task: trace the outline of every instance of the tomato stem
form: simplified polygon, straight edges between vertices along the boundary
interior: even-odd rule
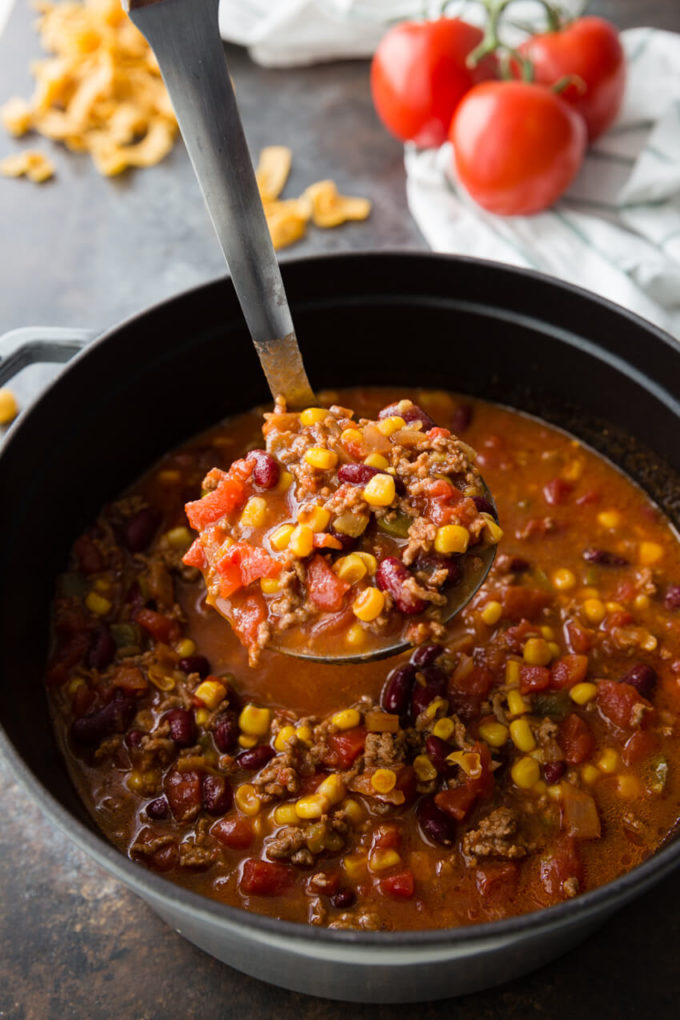
[[[487,12],[487,18],[484,37],[481,42],[468,56],[466,62],[468,67],[474,67],[486,56],[493,53],[500,53],[499,59],[501,75],[504,79],[508,80],[512,78],[512,60],[518,64],[521,74],[521,80],[528,82],[534,81],[533,66],[527,58],[516,50],[507,47],[500,38],[499,29],[501,18],[505,10],[515,0],[481,0]]]
[[[558,94],[562,93],[570,85],[574,85],[580,94],[584,94],[587,90],[587,86],[582,77],[576,74],[569,74],[563,76],[551,86],[552,91]]]

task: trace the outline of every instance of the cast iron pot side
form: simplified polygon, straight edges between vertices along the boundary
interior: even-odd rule
[[[545,963],[584,937],[615,910],[664,877],[679,862],[680,841],[674,840],[639,868],[604,887],[557,906],[509,920],[460,929],[385,933],[328,930],[277,921],[212,902],[132,863],[104,840],[74,791],[52,734],[42,682],[54,577],[64,568],[70,544],[101,508],[169,449],[226,416],[267,400],[268,396],[229,281],[220,279],[161,304],[107,333],[76,358],[11,431],[0,457],[0,717],[0,746],[26,789],[55,823],[107,870],[145,899],[165,920],[198,946],[246,973],[297,991],[350,1001],[405,1002],[462,994],[507,980]],[[364,384],[435,387],[484,396],[532,412],[567,428],[603,452],[634,476],[677,522],[680,518],[680,348],[664,333],[597,297],[529,272],[475,260],[424,254],[386,253],[333,256],[287,262],[282,269],[310,377],[317,388]]]

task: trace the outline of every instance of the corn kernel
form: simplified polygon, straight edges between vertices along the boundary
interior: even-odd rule
[[[360,623],[356,622],[349,627],[345,635],[345,644],[350,648],[358,648],[364,645],[366,641],[366,632]]]
[[[257,737],[244,734],[240,734],[238,738],[238,743],[240,747],[245,749],[249,749],[253,747],[259,742]]]
[[[561,656],[561,649],[559,645],[553,641],[549,641],[549,647],[551,654],[551,658],[555,659]]]
[[[336,452],[320,447],[311,447],[305,452],[304,457],[305,462],[316,469],[323,470],[330,470],[336,466],[338,458]]]
[[[248,783],[237,786],[234,795],[234,801],[237,807],[243,814],[253,817],[259,813],[261,806],[260,799],[253,785]]]
[[[588,785],[591,785],[600,778],[600,773],[596,767],[589,763],[582,767],[580,773],[582,781]]]
[[[195,710],[195,720],[198,726],[204,726],[210,717],[210,711],[206,708],[199,708]]]
[[[591,682],[584,681],[576,684],[569,690],[569,695],[574,702],[579,705],[584,705],[593,700],[597,693],[597,685]]]
[[[582,587],[579,592],[580,597],[584,599],[593,598],[599,598],[599,592],[597,588],[593,587]]]
[[[359,802],[351,798],[347,798],[342,804],[342,809],[349,821],[354,825],[360,824],[365,819],[365,813],[363,808],[359,803]]]
[[[94,583],[95,590],[102,594],[105,594],[110,591],[111,587],[111,581],[104,577],[102,578],[97,578]]]
[[[342,863],[343,868],[349,879],[353,881],[358,881],[365,875],[367,868],[367,856],[364,854],[352,854],[343,858]]]
[[[378,565],[376,557],[372,554],[364,551],[358,551],[353,554],[360,558],[366,568],[367,574],[373,574],[376,572]]]
[[[538,666],[546,666],[551,661],[552,655],[548,642],[542,638],[529,638],[526,642],[523,649],[523,657],[525,662],[531,665]]]
[[[431,720],[435,718],[440,711],[446,712],[448,708],[448,702],[444,699],[440,697],[435,697],[423,711],[421,714],[427,720]]]
[[[377,618],[383,610],[385,601],[383,593],[377,587],[367,587],[357,598],[354,602],[352,608],[355,615],[361,620],[365,622],[369,622]]]
[[[583,470],[583,463],[578,460],[573,460],[564,467],[561,473],[561,477],[567,481],[575,482],[581,477]]]
[[[396,775],[393,770],[386,768],[378,768],[371,776],[370,781],[372,786],[377,792],[382,794],[390,792],[396,786]]]
[[[640,594],[635,597],[633,605],[636,610],[645,610],[649,608],[650,604],[650,598],[645,594]]]
[[[479,778],[482,772],[481,759],[478,752],[460,751],[454,751],[446,757],[447,762],[454,764],[460,767],[466,775],[473,779]]]
[[[392,416],[381,419],[377,424],[377,428],[384,436],[388,437],[406,426],[406,422],[401,416]]]
[[[466,553],[469,543],[469,531],[464,527],[460,525],[450,524],[438,528],[436,534],[434,544],[435,550],[440,553],[447,555],[457,553]]]
[[[331,515],[329,511],[323,507],[316,505],[302,509],[298,514],[297,519],[299,524],[306,525],[315,533],[319,533],[324,531],[330,520]]]
[[[606,614],[606,610],[604,604],[600,599],[594,598],[588,598],[583,603],[583,612],[587,620],[594,625],[598,625],[603,621]]]
[[[490,720],[479,725],[478,731],[479,735],[486,743],[495,748],[500,748],[506,743],[509,731],[507,726],[499,722]]]
[[[126,782],[127,787],[133,792],[140,793],[144,790],[145,784],[143,773],[134,770],[129,773]]]
[[[314,547],[314,534],[311,528],[305,525],[298,525],[293,531],[290,536],[288,547],[293,554],[299,558],[304,558],[310,555]]]
[[[242,526],[256,528],[260,527],[264,524],[267,514],[268,509],[266,500],[262,497],[258,496],[251,496],[246,503],[238,521]]]
[[[483,520],[488,541],[494,544],[498,544],[503,537],[503,531],[495,519],[490,514],[484,513],[479,514]]]
[[[568,568],[560,568],[553,573],[552,578],[553,586],[559,590],[564,591],[570,590],[576,586],[577,580],[573,571]]]
[[[621,523],[621,515],[618,510],[611,509],[602,511],[597,516],[597,521],[601,527],[612,530],[618,528]]]
[[[329,412],[325,409],[317,407],[310,407],[303,410],[300,414],[300,421],[303,426],[311,426],[321,422],[327,417]]]
[[[331,774],[324,779],[316,789],[316,794],[326,799],[331,806],[340,803],[346,795],[346,788],[340,775],[336,774]]]
[[[363,436],[362,432],[355,428],[347,428],[341,433],[340,438],[341,441],[344,445],[351,444],[363,443]]]
[[[196,651],[196,646],[193,640],[188,638],[184,638],[175,645],[175,650],[181,658],[192,656]]]
[[[431,761],[424,753],[416,756],[413,761],[413,768],[419,781],[424,782],[429,782],[435,779],[438,773]]]
[[[302,725],[297,727],[295,731],[297,737],[300,742],[307,744],[311,744],[313,737],[313,733],[311,729],[308,725]]]
[[[328,800],[324,797],[317,794],[311,794],[297,800],[295,804],[295,810],[299,818],[306,819],[317,819],[327,812],[329,805]]]
[[[519,685],[520,673],[520,664],[518,660],[510,659],[506,663],[505,680],[508,687],[515,687]]]
[[[291,725],[284,725],[278,732],[274,740],[274,745],[275,749],[281,752],[286,750],[289,741],[295,737],[295,727]]]
[[[448,717],[445,717],[438,719],[433,728],[433,735],[443,740],[448,740],[454,729],[454,723],[452,719]]]
[[[77,689],[85,684],[85,681],[82,677],[76,676],[69,681],[67,688],[69,695],[73,695]]]
[[[507,699],[508,711],[511,716],[518,716],[524,714],[529,710],[529,706],[518,689],[510,689],[507,694]]]
[[[194,691],[194,695],[205,704],[207,708],[214,711],[226,696],[227,690],[225,686],[217,680],[207,679],[202,682]]]
[[[340,579],[351,585],[360,580],[366,575],[367,571],[366,566],[361,557],[353,553],[351,553],[336,560],[332,569]]]
[[[502,605],[497,601],[493,600],[486,603],[481,612],[481,617],[484,623],[490,626],[494,626],[501,618],[503,611]]]
[[[638,555],[640,564],[646,566],[650,566],[659,562],[663,555],[663,548],[659,543],[648,541],[640,542]]]
[[[275,488],[276,491],[283,492],[287,491],[293,480],[293,474],[285,470],[281,470],[280,473],[278,482]]]
[[[656,637],[652,634],[648,633],[641,643],[642,649],[646,651],[653,651],[657,648],[658,642]]]
[[[371,871],[376,872],[384,871],[394,867],[401,863],[401,858],[397,851],[393,849],[376,848],[370,854],[368,860],[368,865]]]
[[[278,805],[275,809],[273,814],[274,820],[277,825],[295,825],[299,824],[299,820],[294,804],[287,803]]]
[[[174,484],[180,482],[182,476],[180,471],[175,469],[164,469],[158,472],[157,479],[161,484]]]
[[[607,612],[611,613],[620,612],[624,610],[624,606],[620,602],[616,601],[608,601],[606,604],[606,608]]]
[[[271,720],[271,710],[267,708],[261,708],[249,702],[242,710],[238,720],[241,731],[250,736],[263,736],[268,732]]]
[[[372,453],[365,458],[363,463],[368,466],[375,468],[382,471],[386,471],[390,466],[390,464],[386,457],[378,453]]]
[[[635,799],[639,797],[641,792],[640,784],[636,777],[630,774],[619,774],[617,781],[617,791],[619,795],[627,799]]]
[[[511,769],[511,775],[514,782],[517,786],[523,789],[529,789],[535,785],[540,779],[540,768],[538,762],[533,758],[529,756],[524,756],[514,763]]]
[[[371,478],[364,488],[363,492],[363,496],[365,500],[369,505],[382,507],[391,505],[395,498],[396,492],[394,479],[391,475],[385,474],[379,474]]]
[[[545,625],[540,627],[540,631],[542,635],[546,640],[550,641],[554,640],[555,634],[553,628],[549,626]]]
[[[511,738],[516,747],[523,752],[527,753],[535,749],[536,745],[536,741],[530,726],[526,718],[521,717],[510,722],[509,729]]]
[[[18,414],[18,405],[15,397],[11,390],[4,388],[0,388],[0,425],[5,425],[10,423]]]
[[[614,748],[605,748],[601,753],[597,762],[597,767],[603,772],[607,774],[613,774],[620,765],[620,759],[618,754]]]
[[[296,528],[291,524],[283,524],[277,528],[269,537],[270,545],[277,551],[281,551],[288,547],[291,536]]]
[[[166,532],[164,537],[173,548],[182,549],[189,546],[193,540],[193,535],[187,527],[179,526]]]
[[[344,730],[355,728],[361,723],[361,717],[359,711],[353,708],[349,708],[336,712],[331,718],[331,723],[339,729]]]
[[[263,594],[274,594],[280,591],[282,587],[282,580],[278,577],[273,577],[269,578],[261,578],[260,583],[260,587]]]
[[[548,788],[544,780],[540,779],[532,788],[532,793],[540,796],[546,793]]]
[[[111,610],[112,606],[111,601],[105,598],[92,589],[88,594],[85,600],[86,607],[92,612],[99,616],[104,616]]]

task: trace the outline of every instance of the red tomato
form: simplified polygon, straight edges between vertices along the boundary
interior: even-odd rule
[[[627,683],[604,680],[598,684],[597,701],[600,710],[617,726],[621,728],[635,728],[640,725],[645,709],[650,707],[648,702],[640,696],[636,688]]]
[[[421,147],[439,146],[445,141],[453,113],[460,100],[473,85],[494,76],[496,65],[494,57],[486,58],[474,69],[466,67],[466,57],[481,42],[483,35],[481,30],[458,19],[443,17],[432,21],[404,22],[391,28],[382,39],[374,55],[371,71],[371,87],[375,108],[384,125],[402,141],[413,141]]]
[[[344,597],[350,586],[347,582],[341,580],[330,567],[322,555],[315,555],[307,565],[307,579],[310,598],[318,608],[332,613],[341,609]]]
[[[334,768],[349,769],[356,757],[363,751],[366,738],[366,731],[361,726],[351,729],[337,732],[329,735],[327,742],[329,753],[323,762]]]
[[[148,632],[155,641],[170,644],[179,638],[181,630],[178,622],[155,611],[147,608],[141,608],[134,613],[134,619],[142,628]]]
[[[583,117],[591,141],[606,131],[618,114],[623,97],[626,77],[625,58],[616,28],[609,21],[596,17],[583,17],[559,30],[536,35],[525,41],[518,50],[532,62],[536,81],[550,86],[566,75],[577,75],[582,81],[586,89],[580,90],[576,84],[571,84],[559,94]]]
[[[258,895],[271,896],[281,894],[294,880],[294,875],[292,869],[285,865],[257,859],[248,859],[244,862],[242,874],[239,884],[240,891],[248,895]]]
[[[410,899],[413,895],[415,890],[414,877],[410,870],[407,869],[394,875],[386,877],[379,882],[379,887],[382,893],[386,895],[399,900],[404,899]]]
[[[558,742],[564,753],[566,761],[570,765],[581,764],[591,756],[595,748],[595,739],[587,722],[576,713],[572,713],[561,722],[558,738]]]
[[[473,199],[486,210],[501,215],[529,215],[547,208],[566,190],[581,166],[586,143],[585,122],[565,101],[545,86],[516,81],[494,81],[476,85],[462,100],[452,121],[450,136],[454,149],[458,178]]]

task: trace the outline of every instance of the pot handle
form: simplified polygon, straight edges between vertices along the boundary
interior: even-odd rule
[[[66,363],[81,350],[97,335],[96,331],[82,329],[58,327],[26,327],[9,331],[0,337],[0,386],[4,385],[26,367],[36,363]]]

